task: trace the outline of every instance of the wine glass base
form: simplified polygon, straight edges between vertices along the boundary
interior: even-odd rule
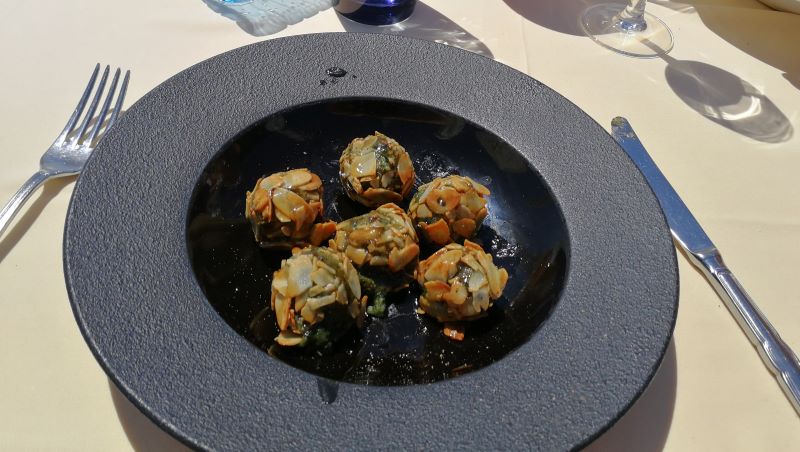
[[[618,15],[624,10],[626,5],[617,3],[594,5],[585,11],[580,20],[580,24],[584,32],[597,43],[609,49],[625,55],[634,57],[653,58],[667,53],[673,48],[673,38],[670,30],[663,21],[651,14],[644,12],[644,19],[646,27],[640,31],[629,31],[622,28],[619,22]]]

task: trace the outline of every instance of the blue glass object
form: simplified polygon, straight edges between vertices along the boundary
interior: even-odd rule
[[[404,20],[410,16],[414,9],[417,0],[338,0],[335,4],[334,8],[338,13],[347,18],[358,22],[370,25],[390,25]]]

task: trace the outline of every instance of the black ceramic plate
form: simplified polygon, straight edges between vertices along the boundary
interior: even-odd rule
[[[77,183],[65,231],[65,274],[74,311],[83,334],[99,362],[127,397],[163,428],[193,447],[237,450],[259,448],[401,448],[566,449],[584,446],[619,418],[645,388],[657,368],[670,338],[677,308],[677,274],[674,250],[659,205],[638,171],[602,128],[558,94],[527,76],[488,59],[434,43],[381,35],[323,34],[272,40],[228,52],[178,74],[138,101],[100,144]],[[421,182],[446,173],[468,174],[492,189],[489,220],[476,239],[510,272],[508,287],[487,317],[469,326],[464,343],[444,339],[436,322],[414,312],[414,289],[397,294],[386,318],[371,321],[323,355],[272,348],[275,329],[269,308],[269,276],[285,255],[257,247],[243,218],[244,193],[263,174],[292,167],[310,167],[326,182],[326,214],[338,220],[364,211],[344,197],[336,181],[336,157],[349,140],[378,130],[394,137],[410,151]]]

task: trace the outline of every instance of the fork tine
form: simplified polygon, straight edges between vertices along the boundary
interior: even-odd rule
[[[104,90],[110,69],[111,68],[107,65],[104,70],[96,91],[91,103],[76,135],[74,136],[73,141],[76,144],[80,142],[91,120],[94,115]]]
[[[86,143],[91,146],[98,135],[109,109],[112,99],[114,96],[121,72],[119,68],[117,68],[114,74],[111,84],[100,112],[97,117],[97,119],[93,129],[90,135],[85,142]]]
[[[116,103],[111,116],[106,127],[107,130],[113,125],[117,118],[121,110],[126,93],[127,88],[130,76],[130,70],[126,70],[126,71],[120,90]]]
[[[63,130],[56,139],[56,142],[64,141],[69,133],[72,131],[78,119],[82,113],[94,85],[99,72],[100,64],[98,63],[95,67],[88,83],[75,109],[69,119]]]

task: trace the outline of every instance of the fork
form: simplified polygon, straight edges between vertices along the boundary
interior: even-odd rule
[[[95,94],[82,121],[78,123],[96,82],[101,64],[97,64],[83,93],[75,109],[63,130],[41,158],[39,171],[29,178],[0,211],[0,237],[21,206],[39,186],[49,179],[70,176],[79,173],[102,135],[112,127],[118,117],[123,103],[131,71],[126,71],[113,109],[109,115],[109,109],[117,88],[121,72],[118,67],[115,72],[111,84],[100,111],[90,130],[91,122],[102,96],[110,70],[109,66],[105,67]]]

